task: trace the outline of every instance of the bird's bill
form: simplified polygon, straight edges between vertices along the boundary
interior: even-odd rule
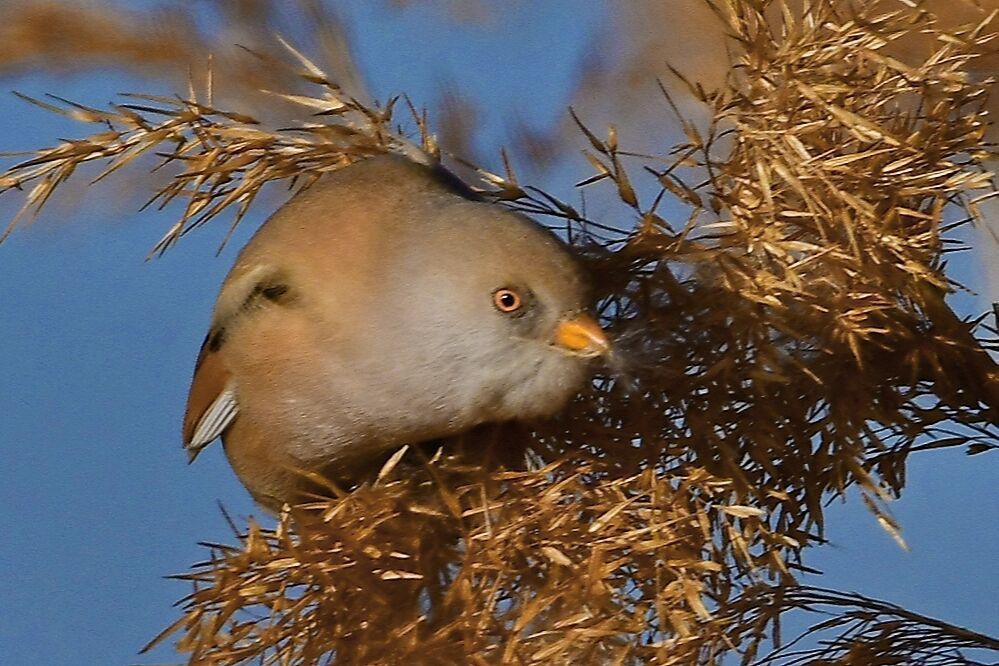
[[[594,319],[588,315],[582,314],[560,322],[556,328],[554,338],[554,345],[574,355],[585,357],[592,357],[606,355],[610,349],[610,343],[605,333]]]

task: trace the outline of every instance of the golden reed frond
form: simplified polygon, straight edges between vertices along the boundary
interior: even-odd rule
[[[64,72],[111,69],[165,82],[174,87],[211,78],[215,101],[237,105],[243,112],[277,124],[303,118],[303,108],[270,95],[266,91],[300,92],[308,82],[291,76],[282,64],[287,53],[276,36],[294,28],[298,42],[306,44],[313,57],[336,75],[338,86],[352,97],[368,102],[368,95],[355,66],[341,19],[319,0],[214,0],[205,3],[165,0],[153,10],[138,11],[124,3],[100,3],[59,0],[20,0],[0,5],[0,74],[13,75],[37,71]],[[223,28],[207,30],[199,19],[205,14],[214,16]]]
[[[234,225],[238,224],[263,185],[274,180],[290,179],[310,184],[322,174],[380,152],[395,150],[425,161],[437,153],[436,145],[420,117],[413,113],[423,147],[419,148],[397,133],[393,125],[394,99],[384,108],[369,107],[344,93],[312,62],[286,44],[301,64],[300,76],[321,90],[315,97],[273,92],[275,97],[306,107],[312,116],[326,120],[303,122],[284,130],[263,130],[260,121],[249,115],[217,109],[212,104],[211,75],[203,101],[199,100],[193,82],[187,99],[137,94],[125,95],[126,102],[101,110],[54,97],[55,104],[25,97],[32,104],[85,123],[102,125],[104,130],[83,140],[73,140],[42,150],[0,175],[0,192],[29,187],[23,208],[0,238],[6,237],[28,213],[39,211],[57,187],[64,182],[82,165],[94,161],[107,165],[95,183],[144,155],[155,154],[163,158],[158,168],[179,163],[181,171],[148,203],[166,206],[176,198],[187,199],[183,215],[156,246],[155,252],[162,252],[188,231],[231,207],[237,209]]]
[[[252,523],[233,546],[212,546],[212,558],[183,577],[195,584],[182,617],[153,642],[173,636],[192,663],[531,663],[708,664],[731,652],[752,663],[784,611],[823,605],[841,613],[843,638],[808,661],[780,651],[764,663],[881,664],[903,653],[932,665],[972,647],[997,650],[997,641],[873,601],[800,587],[794,578],[810,548],[822,542],[827,501],[855,486],[885,528],[902,539],[884,503],[904,489],[906,457],[920,449],[965,446],[970,454],[997,449],[999,376],[981,320],[965,322],[953,314],[945,298],[956,286],[945,268],[957,227],[974,217],[977,199],[995,194],[983,164],[987,83],[969,75],[993,36],[989,21],[963,27],[945,26],[911,2],[863,4],[818,0],[793,5],[775,0],[716,0],[709,5],[730,35],[734,61],[722,84],[710,91],[678,79],[711,113],[703,126],[677,115],[686,138],[658,154],[641,155],[620,146],[615,129],[599,133],[577,118],[594,171],[580,186],[613,188],[621,213],[596,220],[513,175],[482,173],[485,194],[527,212],[555,218],[587,257],[599,284],[602,317],[618,340],[619,358],[559,420],[501,442],[528,448],[535,463],[527,470],[494,468],[451,449],[426,460],[393,459],[376,481],[333,499],[287,510],[273,529]],[[134,97],[105,111],[60,101],[50,108],[102,127],[97,135],[42,150],[0,176],[3,189],[28,187],[27,208],[37,208],[85,161],[121,168],[140,154],[157,152],[180,170],[157,200],[186,200],[180,220],[157,247],[163,251],[189,229],[227,212],[238,221],[264,183],[280,180],[307,182],[372,153],[397,149],[426,160],[438,151],[423,115],[413,112],[413,141],[397,133],[391,103],[380,108],[347,95],[303,55],[298,74],[316,88],[306,96],[291,82],[282,95],[319,115],[290,129],[272,130],[249,115],[216,108],[211,100]],[[894,48],[915,35],[934,46],[923,54]],[[664,87],[662,113],[678,108]]]

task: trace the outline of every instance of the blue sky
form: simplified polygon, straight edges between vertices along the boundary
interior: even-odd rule
[[[141,645],[178,616],[171,605],[189,589],[162,576],[183,571],[206,554],[199,541],[232,541],[216,502],[238,516],[258,513],[230,471],[218,446],[189,466],[180,447],[179,426],[192,367],[219,283],[259,216],[241,229],[220,258],[215,255],[225,224],[196,233],[163,258],[147,263],[143,258],[177,213],[136,215],[132,201],[107,188],[88,193],[82,204],[60,206],[0,246],[0,436],[5,458],[0,468],[0,636],[4,664],[110,664],[179,662],[168,645],[143,658],[136,654]],[[905,498],[893,507],[913,551],[903,553],[856,501],[833,507],[828,520],[832,546],[811,552],[809,564],[828,572],[821,585],[866,593],[993,634],[999,634],[999,505],[995,455],[969,458],[955,451],[914,457]],[[378,97],[403,90],[428,103],[447,82],[486,103],[487,142],[497,143],[502,116],[518,108],[528,122],[546,124],[563,112],[574,81],[574,63],[606,18],[599,4],[563,0],[516,11],[501,26],[453,26],[420,9],[383,15],[374,3],[349,3],[360,63]],[[84,133],[87,129],[43,114],[11,96],[0,96],[0,150],[26,149]],[[8,88],[36,95],[52,92],[98,106],[122,90],[149,90],[148,84],[104,72],[77,78],[28,76],[4,82]],[[10,194],[0,210],[11,213]]]

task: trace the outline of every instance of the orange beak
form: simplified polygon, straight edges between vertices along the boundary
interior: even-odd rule
[[[606,355],[610,350],[610,343],[605,333],[594,319],[588,315],[581,314],[572,318],[561,321],[556,328],[554,336],[554,344],[573,355],[584,357],[592,357]]]

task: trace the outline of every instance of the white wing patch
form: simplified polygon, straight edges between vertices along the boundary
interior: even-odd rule
[[[190,441],[185,444],[185,448],[188,450],[189,460],[193,461],[203,448],[220,436],[238,414],[238,405],[235,393],[235,383],[231,381],[212,403],[199,420]]]

